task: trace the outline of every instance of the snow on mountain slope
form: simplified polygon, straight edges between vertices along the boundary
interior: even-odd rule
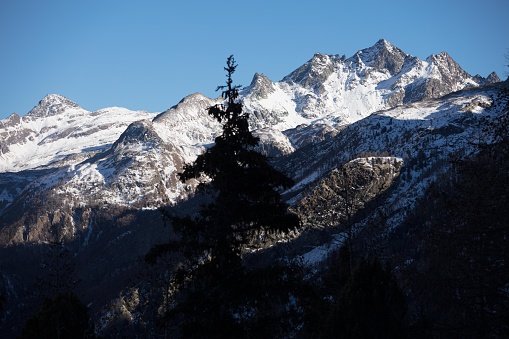
[[[118,211],[125,209],[140,210],[144,208],[152,209],[164,205],[175,203],[187,189],[177,178],[177,173],[182,172],[183,156],[178,147],[161,139],[157,134],[150,120],[141,120],[131,124],[112,146],[82,162],[57,168],[33,170],[31,176],[32,180],[28,180],[28,174],[18,173],[0,173],[0,189],[3,185],[2,179],[11,176],[18,180],[19,186],[14,194],[8,196],[6,202],[2,202],[0,213],[0,240],[4,243],[31,242],[41,242],[48,238],[51,225],[57,224],[62,228],[61,236],[70,241],[87,230],[93,215],[107,214],[109,210]],[[11,180],[10,186],[17,184]]]
[[[33,172],[31,181],[24,180],[23,172],[14,173],[9,177],[16,176],[18,184],[9,186],[1,192],[1,206],[5,208],[12,204],[14,208],[24,201],[29,202],[35,197],[51,192],[51,199],[70,209],[107,206],[154,207],[164,204],[176,202],[187,189],[177,178],[177,173],[181,172],[184,164],[193,160],[206,144],[210,144],[221,130],[221,126],[207,114],[207,108],[218,102],[199,94],[194,94],[185,98],[176,106],[158,115],[118,108],[105,109],[95,112],[87,112],[64,98],[57,96],[46,97],[34,111],[36,115],[29,114],[27,120],[31,120],[31,130],[40,130],[44,124],[55,124],[52,129],[61,137],[39,136],[40,141],[35,145],[26,142],[16,146],[23,150],[33,146],[33,154],[21,153],[7,153],[6,156],[27,157],[28,161],[24,166],[28,168],[43,165],[48,170]],[[11,160],[9,169],[17,169],[21,166]],[[50,151],[61,146],[56,155]],[[80,124],[75,126],[75,120],[79,120]],[[62,160],[56,161],[60,155]]]
[[[295,186],[294,190],[303,187],[316,178],[331,170],[336,166],[359,156],[359,154],[372,152],[385,153],[402,158],[406,160],[418,157],[419,149],[428,157],[432,154],[439,154],[443,157],[466,148],[470,147],[470,143],[480,128],[492,114],[498,114],[497,108],[492,107],[498,94],[495,88],[474,88],[437,99],[427,100],[380,111],[350,125],[338,132],[336,136],[317,143],[313,143],[301,148],[286,158],[278,160],[278,164],[294,178],[302,182]],[[489,137],[486,133],[485,138]]]
[[[177,105],[160,114],[153,119],[153,126],[158,135],[164,140],[172,143],[181,149],[186,162],[192,162],[198,154],[202,152],[204,145],[212,143],[216,137],[221,133],[221,125],[214,119],[208,115],[208,108],[214,105],[223,102],[219,99],[215,100],[210,99],[199,93],[195,93],[186,97]]]
[[[131,111],[125,108],[113,107],[90,112],[80,107],[68,99],[59,95],[51,94],[42,99],[26,116],[19,118],[13,116],[0,122],[0,172],[13,172],[45,166],[53,167],[64,164],[74,156],[78,158],[70,162],[74,163],[87,157],[87,153],[103,149],[111,145],[127,127],[130,123],[140,120],[153,118],[156,114],[139,111]]]
[[[183,156],[175,145],[163,141],[156,132],[151,121],[143,120],[131,124],[115,143],[107,150],[81,163],[61,170],[62,176],[58,182],[50,181],[48,187],[52,189],[63,198],[67,197],[74,207],[95,205],[115,205],[143,207],[148,206],[154,207],[163,203],[174,202],[183,188],[175,175],[182,170],[183,162]]]
[[[252,128],[269,127],[281,130],[286,130],[302,124],[325,123],[334,126],[347,125],[364,118],[374,112],[399,105],[406,104],[427,98],[436,98],[464,88],[478,86],[487,82],[486,78],[469,76],[446,52],[431,56],[424,61],[405,53],[382,38],[374,46],[359,51],[348,59],[334,55],[315,54],[313,58],[279,82],[272,82],[265,76],[256,74],[250,86],[246,87],[241,93],[246,111],[252,114]],[[500,81],[496,75],[490,76],[492,82]]]

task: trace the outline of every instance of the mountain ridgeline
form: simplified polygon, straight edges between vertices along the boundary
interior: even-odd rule
[[[506,248],[508,224],[500,210],[508,196],[507,183],[508,85],[494,73],[484,76],[467,74],[445,51],[421,60],[382,39],[350,57],[318,54],[278,82],[256,72],[250,85],[237,91],[252,134],[260,140],[254,148],[269,157],[271,166],[291,178],[293,185],[280,192],[300,221],[299,226],[280,234],[265,234],[244,249],[244,266],[259,267],[271,262],[301,262],[310,281],[306,296],[315,295],[314,302],[299,308],[299,321],[285,336],[296,337],[342,335],[360,336],[356,329],[333,327],[334,319],[354,323],[345,316],[359,310],[345,308],[355,288],[355,275],[371,270],[390,286],[399,285],[406,310],[390,319],[403,318],[405,323],[389,328],[405,338],[419,332],[425,336],[503,336],[509,333],[502,320],[508,310]],[[153,302],[147,266],[140,260],[156,244],[176,236],[171,225],[165,227],[158,208],[167,208],[174,217],[197,214],[197,209],[211,200],[196,189],[211,178],[197,176],[183,183],[179,175],[221,136],[222,124],[207,112],[210,107],[224,104],[224,98],[211,99],[195,92],[161,114],[113,107],[91,112],[61,95],[49,94],[24,116],[14,114],[0,123],[0,328],[9,338],[19,335],[30,309],[38,305],[37,280],[47,269],[44,258],[50,244],[56,242],[69,253],[79,298],[87,305],[98,336],[124,335],[153,336],[163,333],[156,320],[145,306]],[[457,200],[479,215],[491,210],[485,221],[463,212]],[[451,267],[452,276],[431,269],[437,260]],[[489,176],[476,187],[465,184],[476,180],[475,168],[478,177]],[[469,195],[489,204],[467,204]],[[323,311],[329,315],[322,328],[317,324]],[[481,266],[492,284],[477,277]],[[450,286],[468,280],[470,285],[455,290]],[[445,240],[461,251],[446,250]],[[437,285],[426,292],[424,280]],[[247,317],[248,309],[235,317]],[[447,300],[452,310],[438,300]],[[458,260],[472,265],[457,265]],[[474,325],[483,319],[484,326]]]

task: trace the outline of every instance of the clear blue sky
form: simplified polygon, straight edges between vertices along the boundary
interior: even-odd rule
[[[507,78],[509,45],[509,0],[491,0],[363,1],[314,0],[310,1],[280,0],[232,1],[190,0],[182,1],[160,0],[89,0],[85,1],[63,0],[0,0],[0,120],[15,112],[23,116],[47,94],[54,93],[64,95],[86,109],[93,110],[113,106],[159,112],[171,107],[188,94],[200,92],[210,97],[216,97],[215,87],[225,81],[223,68],[228,55],[234,54],[239,65],[233,81],[247,87],[256,71],[277,82],[311,58],[315,52],[352,56],[357,50],[372,46],[381,37],[407,52],[422,59],[445,50],[469,73],[486,76],[493,70],[503,79]]]

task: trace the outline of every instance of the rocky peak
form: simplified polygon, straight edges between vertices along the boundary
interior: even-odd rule
[[[496,72],[491,72],[486,79],[485,83],[494,83],[501,82],[501,80],[497,74]]]
[[[444,80],[448,82],[457,82],[471,77],[468,73],[462,69],[460,65],[454,61],[450,55],[446,52],[442,52],[436,55],[432,55],[425,60],[438,71]]]
[[[60,95],[56,94],[49,94],[42,99],[27,115],[27,117],[39,118],[40,117],[47,117],[57,115],[61,113],[70,108],[80,108],[77,104],[66,98]]]
[[[258,100],[267,98],[269,94],[273,93],[275,91],[273,83],[268,77],[263,74],[255,73],[250,85],[246,88],[247,94]]]
[[[2,120],[0,122],[0,127],[9,127],[14,126],[20,123],[21,122],[21,118],[18,114],[14,113],[7,118],[8,119]]]
[[[315,90],[319,90],[325,81],[334,71],[336,62],[341,62],[339,57],[316,53],[313,58],[287,76],[281,81],[288,82],[293,82],[299,84],[304,87],[310,88],[314,88]]]
[[[391,75],[396,75],[401,69],[407,55],[407,54],[384,39],[380,39],[374,46],[358,51],[354,57],[361,60],[365,65],[381,70],[388,70]]]
[[[478,83],[480,85],[490,84],[494,83],[501,82],[501,80],[498,76],[496,72],[492,72],[485,78],[478,74],[473,77],[474,81]]]

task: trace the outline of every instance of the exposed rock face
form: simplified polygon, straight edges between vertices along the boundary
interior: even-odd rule
[[[141,120],[133,123],[127,128],[125,132],[121,134],[118,140],[113,144],[112,149],[114,151],[118,151],[123,148],[128,147],[128,145],[135,143],[142,145],[145,148],[152,148],[159,144],[163,143],[163,141],[156,132],[151,122],[147,120],[145,121]]]
[[[392,185],[392,181],[399,175],[403,163],[402,159],[389,157],[367,157],[353,160],[339,168],[335,169],[320,181],[298,201],[294,207],[298,213],[304,226],[315,228],[338,226],[347,222],[363,209],[372,200],[381,194]]]
[[[288,116],[288,112],[284,105],[279,105],[279,107],[273,107],[267,108],[262,102],[274,95],[277,89],[274,83],[267,77],[265,75],[256,73],[250,85],[240,91],[242,100],[244,104],[244,111],[247,111],[250,115],[249,123],[252,130],[261,129],[271,126],[273,126],[285,121],[286,117]],[[250,106],[247,110],[246,104]]]
[[[18,114],[14,113],[13,114],[9,116],[6,120],[2,121],[0,121],[0,127],[6,128],[7,127],[12,127],[17,125],[21,122],[21,118]]]
[[[316,53],[313,58],[287,76],[281,81],[286,82],[292,82],[309,89],[313,90],[317,94],[322,94],[325,90],[324,83],[327,79],[335,70],[335,64],[341,61],[339,57]]]
[[[27,128],[22,128],[20,129],[16,128],[12,128],[12,131],[0,131],[0,138],[2,141],[0,144],[0,155],[9,153],[12,145],[21,144],[25,143],[25,141],[30,135],[33,131]],[[5,124],[6,127],[14,127],[18,124]]]
[[[402,102],[406,104],[428,98],[437,98],[455,91],[465,88],[474,87],[490,83],[497,82],[498,76],[493,73],[486,79],[479,76],[472,77],[465,71],[452,59],[448,53],[443,52],[436,55],[432,55],[426,59],[427,65],[425,69],[429,77],[418,79],[414,82],[409,84],[405,87],[405,94]]]
[[[380,39],[374,46],[357,52],[356,56],[366,65],[381,71],[387,70],[391,76],[393,76],[399,73],[406,58],[407,54],[384,39]]]

